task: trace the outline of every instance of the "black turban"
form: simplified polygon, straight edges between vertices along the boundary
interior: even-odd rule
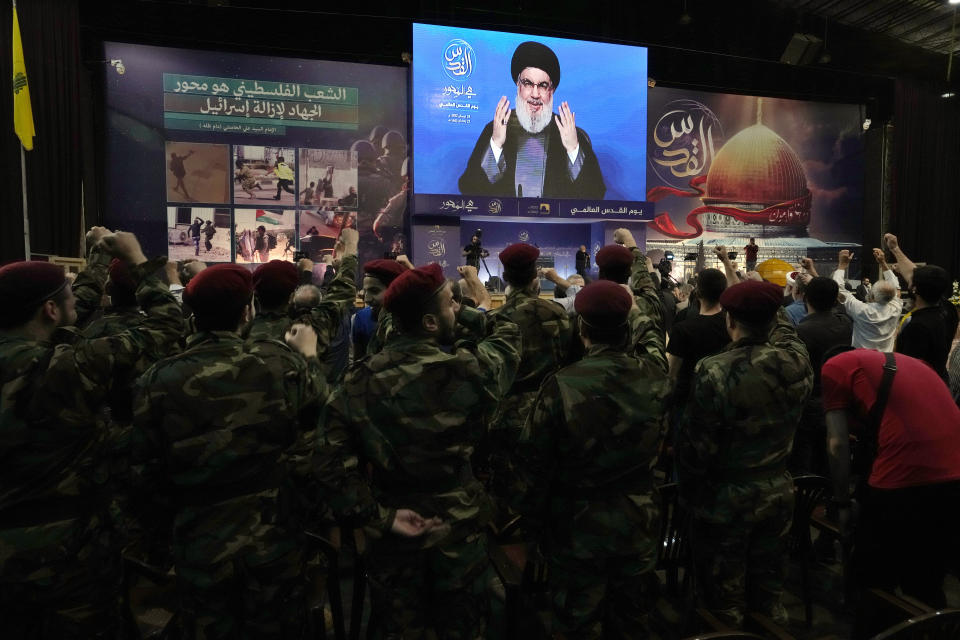
[[[511,63],[512,81],[516,83],[520,74],[525,68],[530,67],[541,69],[548,74],[554,89],[559,85],[560,77],[560,68],[557,56],[550,48],[538,42],[528,41],[520,44],[515,51]]]

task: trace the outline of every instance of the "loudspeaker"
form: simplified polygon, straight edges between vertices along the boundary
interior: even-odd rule
[[[811,34],[794,33],[780,59],[781,62],[794,65],[807,65],[817,60],[820,52],[823,47],[823,40],[820,38]]]

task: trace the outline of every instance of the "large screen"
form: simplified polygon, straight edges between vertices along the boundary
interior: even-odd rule
[[[647,245],[687,257],[685,271],[694,270],[698,254],[713,262],[712,246],[721,245],[739,253],[741,262],[751,236],[759,247],[759,260],[789,271],[805,256],[833,263],[839,249],[856,247],[861,237],[864,163],[860,105],[814,102],[656,87],[650,91],[647,172],[647,199],[656,203],[656,219],[648,226]]]
[[[603,218],[642,219],[645,193],[647,81],[647,53],[645,48],[565,39],[420,24],[413,25],[413,113],[415,214],[503,215],[524,216],[532,206],[533,214],[565,218]]]
[[[194,258],[207,262],[234,262],[252,267],[273,259],[293,260],[299,250],[318,263],[332,252],[336,238],[345,225],[359,229],[361,261],[407,251],[407,73],[405,68],[105,43],[106,57],[113,61],[106,80],[108,131],[106,225],[136,232],[147,252],[179,260]]]

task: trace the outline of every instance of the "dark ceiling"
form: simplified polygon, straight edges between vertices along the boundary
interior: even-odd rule
[[[889,116],[894,79],[904,78],[928,84],[934,89],[946,91],[947,50],[959,48],[949,40],[953,8],[944,0],[740,0],[724,2],[705,0],[625,1],[619,0],[461,0],[454,2],[423,0],[392,4],[356,1],[337,4],[298,0],[275,0],[269,3],[240,0],[105,0],[80,3],[85,58],[91,66],[101,64],[104,39],[152,44],[400,65],[402,53],[411,51],[411,21],[419,21],[567,37],[642,44],[650,47],[649,73],[664,85],[813,99],[862,102],[879,117]],[[789,65],[779,62],[790,40],[797,32],[825,39],[821,53],[809,65]]]
[[[822,16],[826,21],[835,23],[894,38],[904,43],[946,55],[959,49],[952,35],[957,5],[949,5],[943,0],[782,0],[778,3],[795,11]]]

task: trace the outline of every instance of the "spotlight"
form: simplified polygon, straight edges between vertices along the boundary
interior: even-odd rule
[[[872,123],[871,119],[868,118],[863,121],[862,127],[864,131],[870,130],[869,129]]]
[[[121,59],[113,59],[108,62],[116,69],[118,74],[123,75],[125,72],[125,67]]]
[[[948,3],[952,5],[956,5],[960,4],[960,0],[948,0]]]
[[[949,91],[942,94],[941,93],[941,97],[946,99],[954,97],[956,95],[953,91]],[[958,0],[953,4],[960,4],[960,0]]]

